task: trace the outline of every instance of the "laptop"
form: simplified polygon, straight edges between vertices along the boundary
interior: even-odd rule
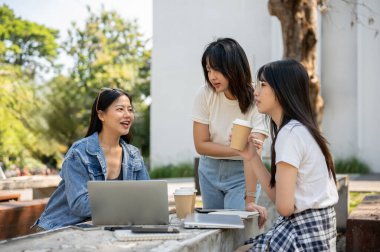
[[[184,223],[184,228],[211,228],[234,229],[242,229],[244,228],[244,224],[240,217],[237,215],[224,215],[220,214],[216,215],[212,214],[205,214],[195,213],[190,215],[189,215],[185,218]]]
[[[92,223],[95,225],[169,225],[169,220],[167,182],[160,180],[141,180],[139,181],[88,181],[88,187],[89,199],[92,212]]]

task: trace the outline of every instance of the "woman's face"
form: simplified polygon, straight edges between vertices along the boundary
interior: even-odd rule
[[[134,113],[133,108],[129,99],[126,95],[122,95],[117,99],[108,107],[106,111],[101,111],[98,115],[100,120],[102,121],[103,129],[113,132],[121,136],[129,133],[131,127],[134,120]]]
[[[228,91],[228,88],[229,84],[227,78],[220,72],[214,69],[207,63],[206,68],[208,74],[208,78],[213,87],[214,87],[216,92],[224,92]]]
[[[276,98],[274,91],[270,85],[267,82],[263,81],[259,81],[256,85],[254,93],[255,97],[255,104],[257,108],[260,113],[267,114],[273,117],[273,113],[277,111],[281,107],[277,99]]]

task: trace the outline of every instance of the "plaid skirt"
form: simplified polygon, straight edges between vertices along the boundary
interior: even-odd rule
[[[244,243],[246,244],[253,244],[249,252],[262,251],[322,251],[336,251],[336,219],[334,207],[333,206],[321,209],[309,209],[292,215],[288,217],[279,217],[271,229],[267,232],[250,239]]]

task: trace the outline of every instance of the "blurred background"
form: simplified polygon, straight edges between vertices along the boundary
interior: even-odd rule
[[[134,137],[133,144],[140,149],[153,176],[193,176],[194,159],[197,155],[193,145],[191,112],[195,93],[205,83],[201,66],[201,56],[207,44],[220,37],[232,37],[240,43],[248,56],[253,74],[266,62],[291,57],[300,60],[307,68],[311,77],[312,102],[316,118],[329,142],[339,171],[357,173],[372,171],[380,173],[380,154],[380,139],[376,128],[380,121],[380,115],[376,112],[377,100],[380,95],[378,71],[380,64],[380,2],[375,0],[286,1],[242,0],[157,1],[147,0],[79,0],[30,1],[12,0],[0,0],[0,163],[6,176],[56,173],[60,168],[64,155],[73,142],[84,136],[88,126],[91,105],[101,87],[117,87],[128,90],[133,96],[137,114],[133,129]],[[268,141],[262,158],[269,159]]]

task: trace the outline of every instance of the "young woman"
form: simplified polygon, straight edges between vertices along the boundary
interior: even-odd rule
[[[258,154],[254,145],[255,136],[250,136],[249,143],[244,151],[240,153],[243,157],[248,183],[254,172],[261,184],[263,189],[274,203],[279,214],[281,215],[272,228],[267,232],[249,240],[250,251],[334,251],[336,239],[336,220],[333,205],[337,203],[338,197],[334,167],[332,157],[327,146],[327,142],[320,132],[316,123],[313,118],[309,97],[309,77],[304,67],[298,62],[294,60],[283,60],[266,64],[258,70],[258,81],[254,91],[257,108],[260,112],[270,116],[272,141],[271,156],[271,173],[267,171]]]
[[[129,144],[131,137],[130,129],[134,120],[134,112],[132,103],[132,99],[128,93],[118,89],[113,89],[105,88],[100,91],[95,100],[92,107],[91,120],[86,137],[74,143],[66,154],[60,175],[62,179],[57,189],[50,198],[45,210],[34,225],[37,231],[53,229],[79,223],[91,218],[91,210],[88,197],[87,182],[90,180],[148,180],[149,176],[144,164],[142,157],[137,148]]]
[[[202,87],[195,98],[192,117],[194,142],[197,152],[201,155],[199,165],[199,181],[204,208],[231,208],[245,210],[245,198],[247,202],[254,202],[260,187],[253,184],[246,188],[242,159],[237,151],[229,147],[229,135],[231,131],[233,121],[238,118],[251,122],[255,136],[262,141],[270,134],[264,122],[264,116],[258,113],[254,105],[254,99],[252,81],[248,60],[241,46],[234,40],[230,38],[223,38],[209,44],[202,57],[202,66],[207,84]]]

